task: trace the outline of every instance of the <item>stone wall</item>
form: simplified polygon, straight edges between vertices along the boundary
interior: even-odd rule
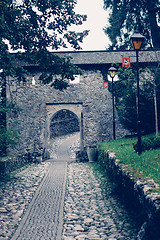
[[[44,153],[48,148],[50,137],[50,124],[54,114],[60,110],[65,109],[73,112],[81,123],[81,116],[83,112],[83,124],[84,146],[94,145],[98,145],[99,141],[110,139],[112,139],[112,106],[111,95],[107,88],[103,89],[103,76],[99,70],[85,70],[80,77],[80,83],[76,84],[71,84],[68,89],[61,91],[57,90],[46,85],[42,85],[38,79],[39,73],[34,74],[36,84],[32,86],[32,80],[33,74],[29,74],[26,84],[17,85],[12,78],[9,81],[9,87],[7,93],[7,97],[10,98],[18,104],[22,110],[17,117],[18,124],[16,127],[21,131],[21,138],[18,146],[13,150],[23,152],[27,149],[27,151],[36,152],[40,154]],[[116,133],[117,137],[125,136],[126,132],[121,126],[117,119],[116,124]]]
[[[0,161],[0,177],[4,177],[7,174],[13,171],[26,165],[30,163],[38,163],[42,162],[42,155],[38,154],[35,152],[31,154],[30,152],[26,151],[26,153],[13,156],[5,157],[7,158],[2,158]],[[43,159],[45,160],[45,158],[43,155]]]
[[[159,189],[159,185],[152,180],[143,179],[135,178],[128,170],[126,165],[120,164],[114,153],[110,153],[106,151],[100,150],[99,153],[99,162],[103,167],[104,171],[105,170],[115,186],[116,190],[124,201],[125,201],[136,211],[137,215],[141,213],[143,216],[143,223],[141,228],[137,236],[137,240],[160,240],[160,195],[153,190]]]
[[[3,160],[1,158],[0,165],[0,177],[2,177],[6,175],[6,174],[15,170],[18,168],[19,168],[33,161],[33,159],[27,154],[23,154],[25,155],[20,155],[9,157]]]
[[[41,155],[47,146],[47,138],[48,136],[46,119],[47,117],[45,99],[45,94],[42,86],[33,86],[30,84],[31,76],[30,76],[27,83],[19,85],[12,80],[10,80],[11,85],[9,90],[8,88],[7,95],[8,99],[12,98],[11,99],[17,103],[21,110],[16,119],[17,123],[13,126],[19,130],[20,130],[20,136],[19,143],[13,151],[13,153],[17,152],[21,154],[27,151],[32,153],[38,151]],[[10,125],[9,118],[8,120],[8,125]]]
[[[125,57],[129,57],[131,60],[131,64],[134,63],[136,63],[136,54],[134,50],[126,50],[120,51],[122,50],[117,50],[111,51],[104,50],[100,51],[74,51],[58,52],[54,52],[60,57],[71,57],[72,59],[71,61],[75,64],[93,64],[91,65],[100,64],[107,64],[111,65],[113,63],[122,63],[122,58]],[[160,51],[158,50],[143,50],[139,51],[139,62],[144,64],[147,63],[158,63],[156,62],[160,61]]]

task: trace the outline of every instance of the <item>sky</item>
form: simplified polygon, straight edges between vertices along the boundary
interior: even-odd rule
[[[103,28],[107,25],[108,13],[103,8],[103,0],[77,0],[77,4],[75,10],[76,13],[85,14],[87,15],[87,21],[82,24],[84,25],[80,26],[75,26],[71,29],[77,31],[90,30],[89,34],[84,40],[82,45],[81,43],[82,50],[106,50],[107,47],[109,43],[109,41],[103,30]],[[70,48],[69,48],[66,50],[74,50]]]

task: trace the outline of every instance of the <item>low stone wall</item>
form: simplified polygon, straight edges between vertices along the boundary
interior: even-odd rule
[[[141,228],[136,239],[141,240],[160,240],[160,194],[153,191],[160,189],[160,186],[152,180],[143,179],[135,177],[133,173],[131,173],[126,165],[120,164],[120,161],[116,157],[114,153],[110,153],[106,151],[100,150],[99,155],[98,161],[103,167],[103,168],[108,174],[110,178],[115,185],[116,191],[118,191],[123,198],[127,198],[127,200],[134,208],[138,208],[144,215],[144,223]]]
[[[16,169],[21,167],[30,162],[28,154],[23,154],[25,155],[20,155],[9,157],[5,159],[0,161],[0,176],[3,176],[10,172],[15,170]]]
[[[32,153],[28,152],[26,153],[14,156],[9,157],[3,160],[0,160],[0,177],[2,177],[6,175],[6,174],[15,170],[21,167],[22,167],[27,164],[34,162],[40,162],[49,158],[49,155],[43,153],[43,155],[41,155],[35,152],[36,153]]]

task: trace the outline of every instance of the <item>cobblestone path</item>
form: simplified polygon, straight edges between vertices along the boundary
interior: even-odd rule
[[[49,171],[42,183],[39,190],[35,195],[32,201],[29,206],[25,215],[21,222],[21,223],[13,237],[12,240],[43,240],[41,239],[48,240],[61,240],[62,225],[63,217],[63,207],[64,199],[63,201],[65,190],[66,166],[66,162],[51,162]]]
[[[46,162],[44,162],[40,164],[32,164],[28,166],[15,171],[11,174],[9,178],[2,180],[1,178],[0,187],[0,240],[6,240],[10,239],[11,236],[22,219],[22,217],[29,203],[32,199],[45,174],[48,172],[48,168],[50,163]]]
[[[63,240],[101,240],[99,239],[108,240],[135,240],[139,229],[135,229],[135,222],[129,217],[127,212],[111,194],[111,183],[105,179],[105,183],[107,188],[107,192],[103,190],[102,184],[104,180],[104,178],[101,174],[95,175],[91,164],[85,163],[72,163],[68,165],[68,174],[67,187],[65,199],[64,213],[64,217]]]
[[[69,134],[64,137],[65,136],[61,136],[50,140],[50,146],[49,153],[50,151],[50,156],[52,159],[60,161],[60,160],[65,161],[71,161],[75,160],[75,154],[76,150],[79,150],[80,140],[80,133],[78,132],[79,133]]]
[[[130,218],[124,208],[122,208],[117,200],[110,194],[112,189],[110,181],[106,182],[107,192],[103,189],[104,178],[98,171],[97,176],[94,172],[94,163],[77,163],[73,162],[73,157],[70,157],[73,153],[76,147],[74,144],[68,150],[63,152],[63,157],[60,156],[61,149],[69,146],[69,140],[67,137],[67,143],[60,139],[62,146],[57,148],[59,151],[54,150],[52,154],[56,157],[47,162],[36,165],[33,164],[16,173],[16,180],[9,182],[2,187],[0,194],[1,199],[0,212],[2,215],[0,218],[2,224],[1,227],[0,240],[86,240],[135,240],[137,233],[134,222]],[[16,225],[19,226],[14,234]],[[74,143],[75,139],[73,136],[72,140]]]

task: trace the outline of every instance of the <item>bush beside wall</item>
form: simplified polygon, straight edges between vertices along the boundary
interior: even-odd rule
[[[141,140],[141,146],[142,152],[145,151],[147,151],[151,149],[155,149],[160,148],[160,138],[158,135],[157,137],[151,138],[145,138]],[[134,144],[133,147],[136,152],[138,152],[138,142]]]

